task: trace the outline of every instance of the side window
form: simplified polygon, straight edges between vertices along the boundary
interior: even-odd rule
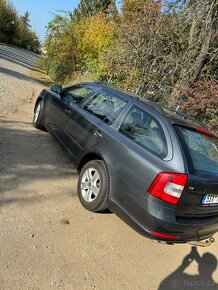
[[[145,148],[154,154],[162,158],[166,157],[167,153],[167,144],[165,136],[162,128],[159,122],[152,116],[146,112],[137,107],[133,107],[128,114],[126,118],[120,127],[119,131],[128,137],[136,143]]]
[[[98,90],[97,88],[88,86],[84,86],[82,87],[72,87],[65,90],[61,95],[63,102],[67,104],[68,105],[72,103],[79,103],[84,99],[90,96],[95,94]]]
[[[90,100],[88,101],[84,107],[84,109],[88,111],[99,118],[100,119],[104,121],[105,123],[112,124],[118,116],[121,111],[127,103],[126,101],[122,99],[115,95],[105,91],[102,91],[99,93]]]

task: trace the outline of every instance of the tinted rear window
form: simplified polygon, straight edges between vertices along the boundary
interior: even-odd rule
[[[210,175],[214,175],[218,176],[218,139],[213,137],[202,134],[192,130],[181,127],[176,126],[177,130],[179,136],[186,155],[187,161],[191,169],[196,172],[209,174]]]

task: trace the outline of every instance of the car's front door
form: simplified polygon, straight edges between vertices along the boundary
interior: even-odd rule
[[[66,137],[65,129],[68,117],[71,113],[75,115],[74,108],[79,103],[85,98],[93,95],[99,90],[95,87],[85,86],[78,85],[66,88],[58,95],[51,92],[49,97],[46,103],[46,112],[47,122],[49,127],[57,136],[63,144],[67,146],[68,144],[67,135]]]
[[[66,112],[68,105],[64,102],[60,95],[55,93],[51,91],[46,92],[45,111],[45,123],[48,128],[60,139],[62,139],[64,135],[64,133],[63,129],[65,125],[67,118]]]
[[[82,85],[78,86],[75,86],[67,89],[63,92],[61,96],[62,100],[66,105],[65,115],[66,121],[64,128],[64,137],[62,141],[66,147],[73,158],[75,158],[77,149],[77,137],[73,139],[73,132],[78,132],[79,130],[79,134],[82,134],[82,131],[83,127],[87,127],[83,123],[83,119],[81,115],[81,108],[80,104],[86,99],[90,97],[95,95],[99,90],[99,88],[94,86],[88,85]]]

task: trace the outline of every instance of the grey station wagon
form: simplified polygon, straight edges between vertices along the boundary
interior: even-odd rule
[[[129,92],[107,84],[98,82],[82,83],[63,89],[59,86],[53,86],[50,90],[44,89],[41,93],[36,102],[34,111],[33,124],[37,129],[46,129],[59,141],[67,153],[74,162],[79,172],[78,193],[81,204],[88,210],[96,212],[104,211],[108,208],[141,234],[155,240],[170,243],[184,243],[194,241],[198,242],[211,237],[218,229],[218,139],[189,117],[163,108],[156,104]]]

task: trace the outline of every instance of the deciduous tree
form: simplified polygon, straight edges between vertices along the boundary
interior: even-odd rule
[[[110,10],[109,8],[112,4],[115,8],[115,4],[114,0],[81,0],[78,6],[79,7],[74,10],[74,18],[78,20],[81,20],[81,18],[93,16],[99,13],[100,12],[108,13]]]

